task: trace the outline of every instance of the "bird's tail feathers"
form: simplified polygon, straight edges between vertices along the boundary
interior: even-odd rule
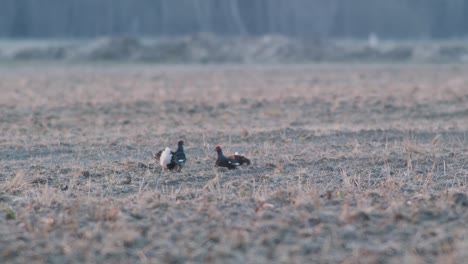
[[[169,147],[166,147],[164,151],[161,153],[160,160],[160,164],[161,166],[166,168],[168,164],[170,164],[172,159],[172,155],[171,151]]]

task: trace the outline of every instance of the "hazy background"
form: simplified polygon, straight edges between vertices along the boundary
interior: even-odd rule
[[[239,0],[220,1],[216,0],[48,0],[41,1],[32,0],[0,0],[0,36],[5,37],[83,37],[135,35],[154,36],[169,36],[191,34],[198,32],[210,32],[222,35],[248,35],[281,34],[302,38],[319,37],[367,37],[371,31],[388,38],[449,38],[466,36],[468,32],[468,1],[462,0],[351,0],[257,0],[253,1]]]
[[[464,0],[297,0],[231,0],[227,1],[211,0],[35,0],[0,0],[0,39],[23,40],[22,44],[14,41],[13,45],[0,45],[0,58],[19,59],[118,59],[163,62],[278,62],[372,60],[467,61],[468,48],[465,41],[468,34],[468,1]],[[44,49],[44,43],[24,44],[24,40],[41,40],[46,39],[63,40]],[[159,41],[144,42],[142,38]],[[101,51],[115,49],[109,54]],[[62,41],[74,39],[74,43]],[[98,44],[89,41],[99,39]],[[77,44],[77,40],[87,41]],[[422,48],[421,42],[428,46]]]

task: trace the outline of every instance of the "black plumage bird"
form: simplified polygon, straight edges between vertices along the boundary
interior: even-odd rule
[[[231,158],[237,161],[241,165],[243,165],[245,163],[246,165],[250,165],[250,160],[244,156],[238,154],[240,153],[236,152],[234,152],[236,153],[228,158]]]
[[[183,144],[184,146],[184,141],[185,140],[181,139],[178,142],[178,147],[176,151],[173,154],[175,157],[176,162],[178,163],[181,169],[182,169],[185,164],[186,160],[186,155],[184,151]]]
[[[215,149],[218,155],[215,165],[221,167],[225,167],[231,170],[236,168],[241,165],[245,164],[248,165],[250,164],[250,160],[243,156],[237,154],[227,157],[224,155],[220,146],[216,146]]]
[[[181,171],[181,170],[185,164],[186,160],[186,156],[183,148],[184,142],[182,138],[178,143],[178,147],[176,151],[175,152],[171,151],[169,147],[167,147],[163,150],[160,151],[155,154],[153,154],[153,158],[164,168],[162,169],[168,169],[174,172],[176,172]]]

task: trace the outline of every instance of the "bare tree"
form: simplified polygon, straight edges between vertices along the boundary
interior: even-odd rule
[[[51,0],[47,1],[27,0],[0,0],[0,37],[83,37],[107,35],[114,36],[126,35],[169,36],[191,34],[199,32],[210,32],[223,35],[245,35],[280,34],[302,38],[319,37],[367,37],[371,32],[375,32],[380,36],[392,38],[441,38],[466,36],[468,32],[468,1],[464,0],[352,0],[256,0],[252,1],[242,0],[111,0]]]

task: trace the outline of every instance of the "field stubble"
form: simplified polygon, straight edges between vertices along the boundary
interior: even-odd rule
[[[4,262],[142,262],[221,262],[225,263],[308,262],[338,263],[370,262],[407,263],[433,262],[456,263],[468,259],[468,199],[467,194],[468,67],[464,65],[370,65],[196,66],[15,64],[0,66],[0,120],[0,211],[0,259]],[[188,161],[181,173],[163,172],[151,159],[151,153],[167,146],[175,149],[178,138],[185,138]],[[227,153],[239,152],[252,159],[252,164],[231,172],[214,168],[215,155],[214,148],[219,143]]]

